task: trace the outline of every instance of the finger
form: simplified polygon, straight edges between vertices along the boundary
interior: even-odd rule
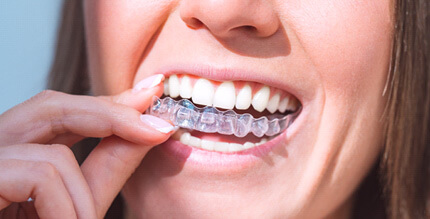
[[[47,145],[25,144],[23,145],[17,145],[1,147],[0,150],[0,160],[11,159],[40,162],[47,162],[55,167],[65,186],[74,206],[74,208],[78,218],[96,218],[96,214],[91,191],[71,150],[66,145]]]
[[[26,201],[29,197],[33,197],[35,207],[40,218],[77,218],[74,210],[72,201],[56,169],[51,164],[44,162],[37,162],[17,160],[10,159],[12,160],[0,160],[0,198],[2,201],[3,206],[0,206],[0,209],[6,208],[5,203],[20,202]]]
[[[133,89],[129,89],[117,95],[109,96],[101,96],[99,97],[116,103],[117,103],[126,105],[135,109],[140,112],[144,112],[148,108],[152,101],[146,101],[141,101],[142,98],[146,98],[150,97],[151,100],[153,96],[162,96],[163,87],[161,82],[164,81],[164,75],[160,74],[156,74],[145,79],[135,85]],[[161,88],[157,89],[156,93],[150,92],[153,87]]]
[[[58,136],[66,133],[70,133],[84,137],[106,137],[112,135],[116,135],[133,142],[138,143],[147,142],[150,138],[153,129],[142,123],[139,118],[145,107],[149,106],[154,95],[160,95],[163,89],[160,84],[153,87],[134,92],[130,89],[121,94],[110,98],[104,97],[76,96],[53,91],[46,91],[15,107],[0,116],[0,140],[2,145],[6,145],[28,143],[46,143]],[[123,102],[136,108],[134,109],[124,105]]]
[[[143,158],[152,147],[150,146],[138,145],[121,139],[117,137],[110,137],[102,140],[100,144],[93,150],[81,166],[82,171],[92,192],[98,217],[103,217],[112,202],[128,179],[139,165]],[[158,139],[160,144],[169,137],[167,136],[162,139]]]
[[[45,143],[46,144],[50,145],[53,144],[61,144],[66,145],[69,147],[71,147],[84,138],[80,135],[67,133],[65,134],[61,134],[56,136],[52,139]]]

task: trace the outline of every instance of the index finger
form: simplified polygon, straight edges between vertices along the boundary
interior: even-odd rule
[[[146,143],[151,142],[151,134],[157,135],[157,132],[147,124],[143,123],[140,119],[141,113],[148,107],[151,102],[152,96],[161,95],[163,87],[159,82],[157,85],[149,88],[136,91],[129,89],[118,95],[110,97],[98,97],[71,95],[53,91],[46,91],[0,115],[0,139],[2,145],[7,145],[27,143],[35,143],[44,144],[60,135],[68,133],[84,137],[106,137],[112,135],[116,135],[135,143]]]

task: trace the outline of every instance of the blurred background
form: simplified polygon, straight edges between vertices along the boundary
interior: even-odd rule
[[[54,49],[57,29],[62,1],[60,0],[0,0],[0,114],[17,104],[31,97],[44,89],[46,79],[50,66]]]

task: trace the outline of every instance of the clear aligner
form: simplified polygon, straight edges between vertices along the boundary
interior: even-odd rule
[[[287,128],[292,122],[294,118],[294,114],[282,115],[272,115],[255,118],[250,113],[238,114],[232,110],[221,111],[213,107],[208,106],[203,108],[196,107],[191,101],[184,99],[177,101],[169,97],[161,99],[155,96],[151,106],[148,110],[147,113],[172,122],[176,126],[183,128],[196,130],[207,133],[217,133],[227,135],[234,135],[238,137],[243,137],[252,132],[256,137],[262,137],[263,135],[272,136],[279,134]]]

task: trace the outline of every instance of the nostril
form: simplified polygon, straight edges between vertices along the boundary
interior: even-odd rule
[[[190,18],[189,18],[187,22],[186,21],[187,26],[193,29],[197,29],[202,27],[203,25],[204,27],[203,21],[202,23],[199,19],[192,17]]]
[[[247,31],[252,32],[258,31],[257,30],[257,28],[253,26],[249,25],[246,25],[241,27]]]
[[[239,26],[232,29],[230,30],[237,30],[247,33],[254,34],[252,33],[257,33],[258,31],[256,27],[249,25],[242,25],[244,26]]]

